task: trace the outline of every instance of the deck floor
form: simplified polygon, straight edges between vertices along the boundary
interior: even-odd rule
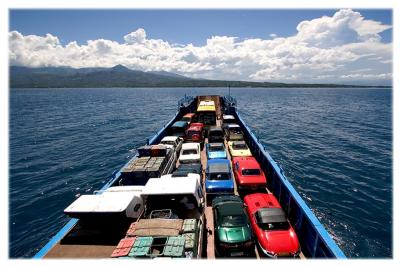
[[[109,258],[111,254],[119,242],[105,243],[89,243],[83,244],[78,241],[62,241],[56,244],[45,256],[45,258]],[[204,231],[205,247],[203,247],[203,255],[205,258],[212,259],[216,258],[214,242],[214,225],[212,207],[209,205],[205,207],[205,213],[206,227]],[[201,153],[201,161],[203,168],[202,178],[204,186],[205,182],[205,171],[207,164],[207,158],[205,148],[204,144]],[[260,260],[260,256],[256,245],[253,256]],[[228,146],[226,140],[224,142],[227,153],[228,159],[232,160],[228,150]],[[235,195],[239,195],[235,179],[234,180],[234,191]],[[221,120],[217,118],[217,125],[221,127]],[[299,258],[306,259],[302,252]],[[68,236],[72,233],[70,231],[64,239],[68,240]],[[176,162],[176,167],[179,167],[179,161]],[[206,138],[204,143],[208,143],[208,139]],[[205,192],[205,187],[203,188]],[[266,189],[268,193],[270,192]]]

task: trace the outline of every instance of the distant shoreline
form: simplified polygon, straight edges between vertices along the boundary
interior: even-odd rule
[[[185,88],[229,88],[298,88],[393,88],[389,85],[367,85],[316,83],[294,83],[272,82],[239,81],[235,80],[218,80],[196,79],[164,71],[154,72],[148,72],[128,69],[120,64],[111,68],[83,68],[77,69],[65,67],[50,67],[34,68],[15,66],[10,66],[10,88],[168,88],[176,88],[180,87]]]

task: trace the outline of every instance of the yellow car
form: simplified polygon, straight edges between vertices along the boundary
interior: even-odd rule
[[[246,141],[228,141],[229,151],[232,157],[237,157],[252,156],[251,152],[246,143],[244,142]]]

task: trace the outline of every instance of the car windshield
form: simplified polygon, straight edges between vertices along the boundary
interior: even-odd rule
[[[247,147],[245,143],[234,143],[232,146],[232,148],[236,150],[240,150],[247,149]]]
[[[191,120],[191,118],[189,117],[184,117],[180,120],[183,121],[190,122]]]
[[[191,130],[187,132],[187,136],[190,137],[192,137],[194,135],[200,135],[200,132],[195,130]]]
[[[263,230],[288,230],[290,226],[288,222],[286,220],[285,222],[281,222],[267,223],[259,223],[258,226]]]
[[[290,226],[282,209],[280,208],[261,208],[263,209],[259,209],[255,214],[255,216],[258,226],[263,230],[285,230],[289,229]]]
[[[241,130],[238,128],[230,128],[229,131],[230,134],[241,134]]]
[[[196,149],[185,149],[184,151],[183,149],[182,155],[189,155],[196,154],[198,153]]]
[[[209,146],[209,151],[215,152],[218,151],[224,151],[224,150],[223,146]]]
[[[216,131],[210,131],[209,135],[212,136],[223,136],[223,132],[218,130],[214,130]]]
[[[242,171],[242,175],[260,175],[260,170],[258,169],[243,169]]]
[[[229,215],[221,217],[221,226],[226,227],[232,227],[245,226],[246,224],[246,220],[244,215]]]
[[[230,175],[227,173],[210,173],[209,176],[208,180],[228,180],[230,179]]]

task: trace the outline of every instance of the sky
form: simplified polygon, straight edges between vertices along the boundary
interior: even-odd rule
[[[195,10],[79,10],[75,9],[65,10],[50,9],[46,10],[10,10],[9,45],[9,59],[11,65],[35,67],[49,66],[92,67],[111,67],[118,64],[134,69],[146,71],[161,70],[168,71],[196,78],[283,82],[337,83],[383,85],[392,84],[392,11],[387,9],[291,9]]]

